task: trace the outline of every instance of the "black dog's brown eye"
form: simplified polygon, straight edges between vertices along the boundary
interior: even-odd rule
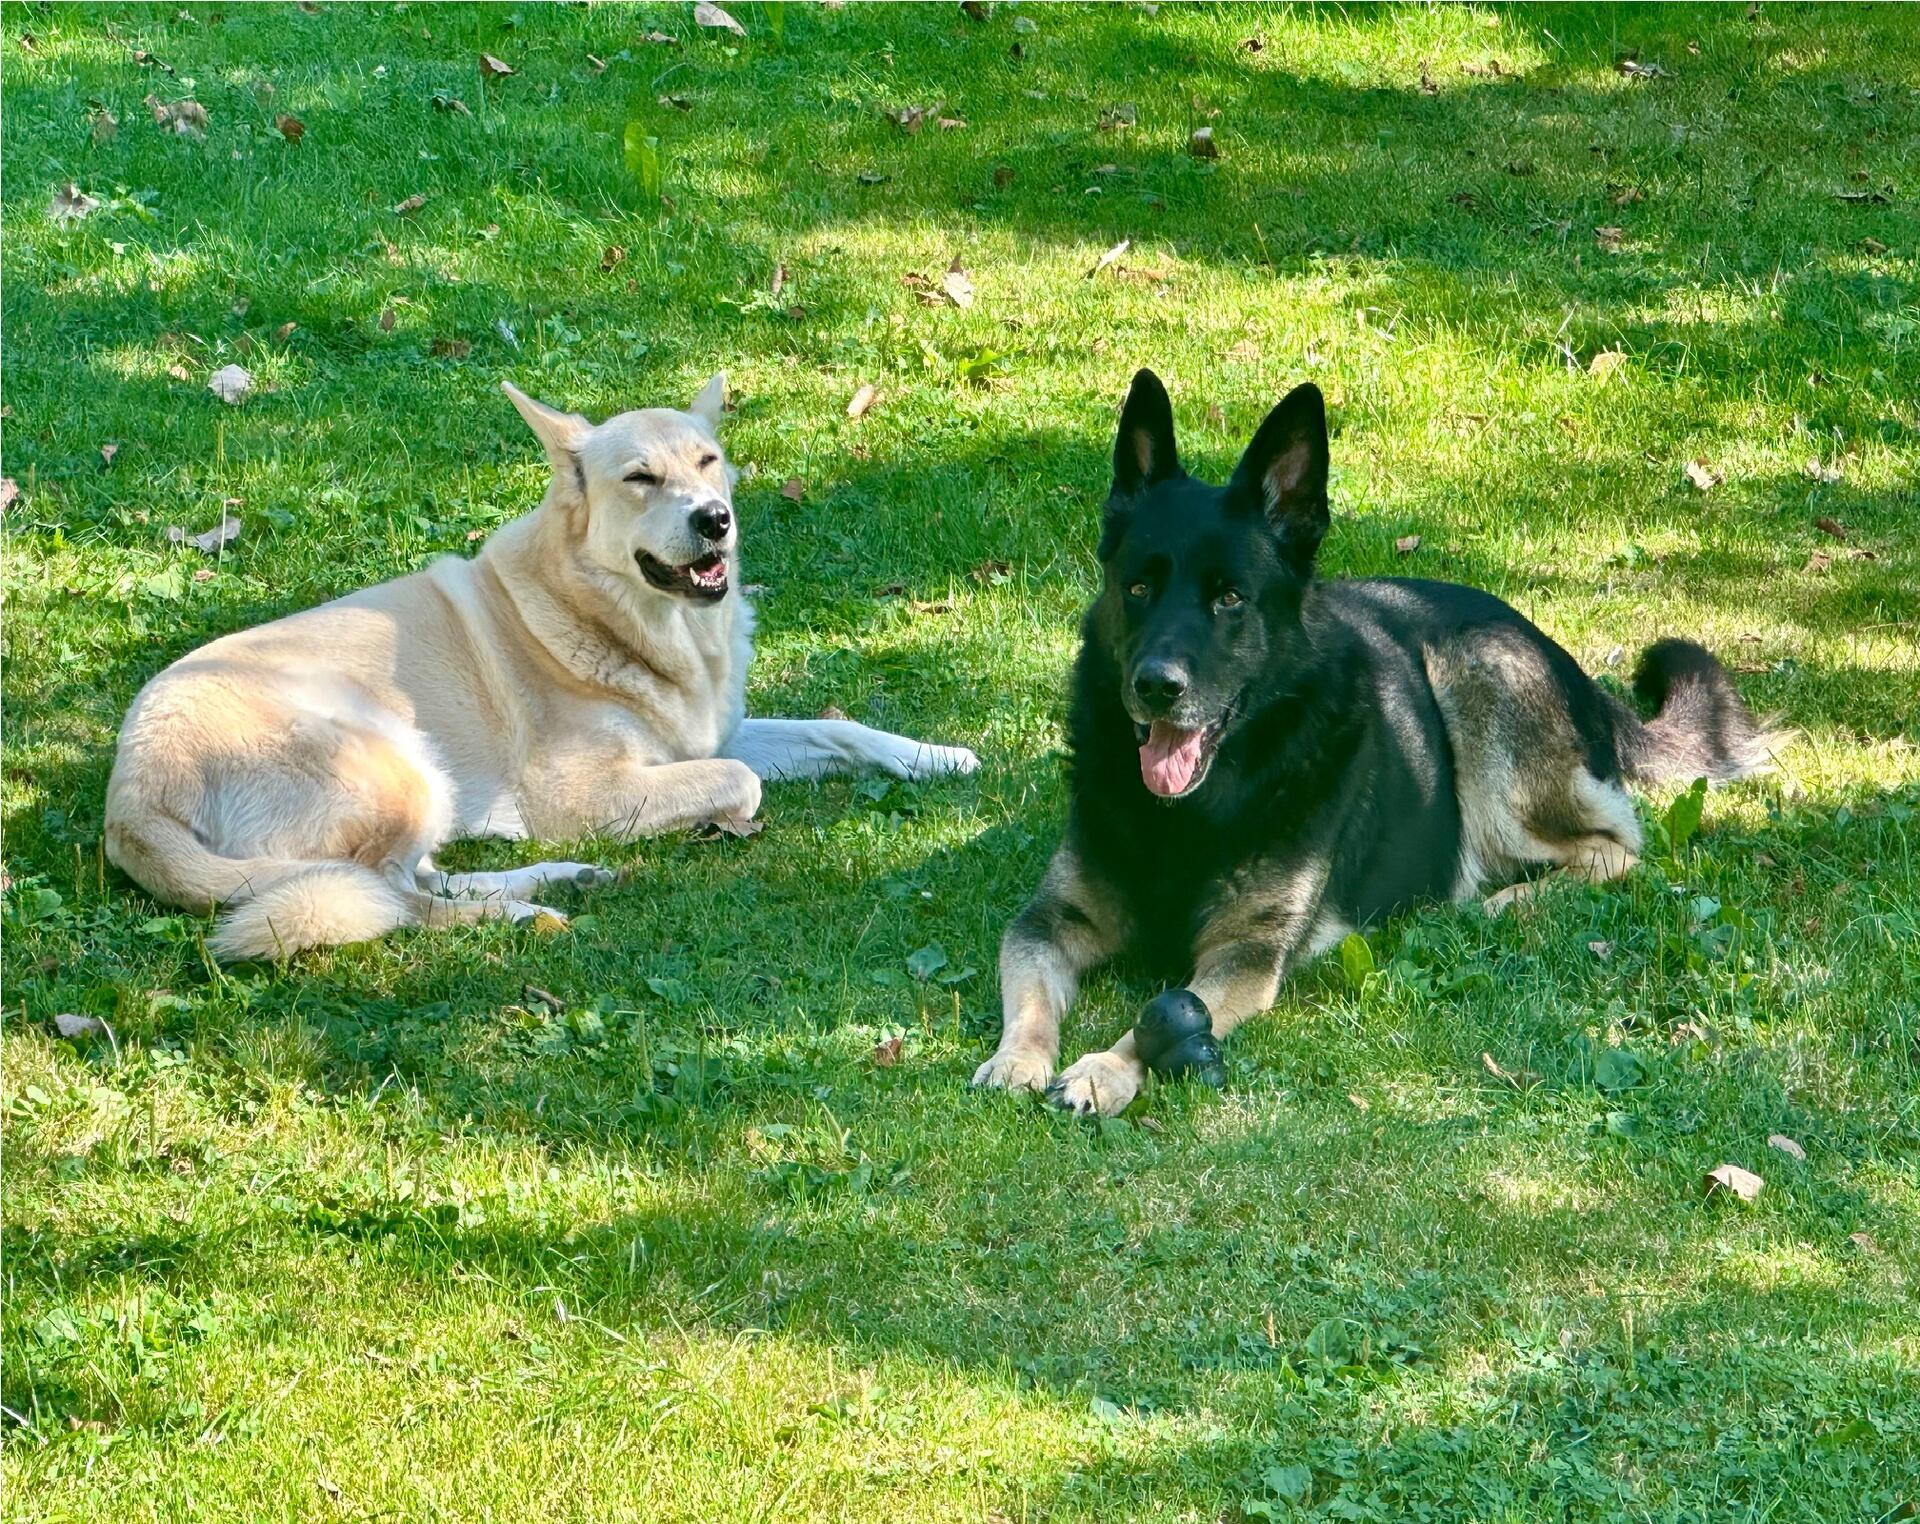
[[[1147,583],[1143,581],[1136,581],[1127,588],[1128,595],[1137,599],[1143,599],[1148,595],[1149,589]]]
[[[626,482],[651,486],[659,486],[660,480],[658,475],[646,469],[637,469],[625,475]]]
[[[1242,597],[1236,590],[1229,588],[1222,591],[1216,598],[1216,607],[1223,609],[1230,609],[1240,606],[1243,601]]]

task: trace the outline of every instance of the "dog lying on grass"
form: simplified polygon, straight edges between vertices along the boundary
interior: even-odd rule
[[[149,681],[126,715],[107,795],[104,842],[110,859],[158,898],[197,912],[225,910],[208,945],[221,960],[279,958],[305,947],[368,940],[396,927],[551,914],[533,898],[553,883],[606,884],[613,876],[584,862],[547,862],[499,873],[440,873],[429,855],[451,839],[633,837],[756,815],[763,781],[874,767],[906,779],[976,769],[971,750],[923,744],[847,721],[747,719],[743,710],[753,611],[733,588],[739,553],[730,468],[716,437],[725,380],[716,375],[688,409],[625,412],[597,426],[503,387],[546,450],[554,475],[540,507],[496,532],[473,561],[443,558],[417,573],[209,643]]]
[[[1665,639],[1644,653],[1634,687],[1656,714],[1647,722],[1595,685],[1562,648],[1497,597],[1465,586],[1403,579],[1318,580],[1313,563],[1329,523],[1327,429],[1321,393],[1309,383],[1294,390],[1266,417],[1224,489],[1192,479],[1179,466],[1170,401],[1158,378],[1141,370],[1122,413],[1099,553],[1105,585],[1084,621],[1068,722],[1072,764],[1067,832],[1036,894],[1008,928],[1000,950],[1004,1033],[974,1084],[1040,1090],[1074,1111],[1116,1114],[1136,1097],[1147,1069],[1222,1081],[1219,1039],[1273,1002],[1284,974],[1361,926],[1424,898],[1464,899],[1547,864],[1596,883],[1620,877],[1637,862],[1642,830],[1622,780],[1733,779],[1765,768],[1775,741],[1743,706],[1721,664],[1695,643]],[[1061,1021],[1082,971],[1127,946],[1187,982],[1150,1002],[1132,1032],[1054,1077]],[[1491,897],[1494,909],[1533,885],[1522,882]]]

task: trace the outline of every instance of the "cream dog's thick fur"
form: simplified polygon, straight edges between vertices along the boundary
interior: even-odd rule
[[[553,882],[604,883],[612,876],[586,864],[554,861],[503,873],[442,874],[429,854],[455,838],[631,837],[756,814],[763,781],[868,766],[906,777],[974,770],[973,752],[921,744],[846,721],[749,720],[743,711],[753,612],[732,584],[738,563],[729,469],[716,438],[725,381],[716,375],[686,412],[659,408],[624,413],[595,426],[503,387],[544,445],[554,476],[540,507],[496,532],[473,561],[445,558],[414,574],[210,644],[184,657],[145,686],[125,718],[107,797],[105,836],[110,859],[159,898],[198,912],[226,909],[209,945],[220,959],[279,957],[307,946],[358,941],[399,926],[543,914],[533,897]]]

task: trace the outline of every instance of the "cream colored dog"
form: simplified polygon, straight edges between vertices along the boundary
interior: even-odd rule
[[[658,408],[624,413],[595,426],[503,387],[544,446],[554,474],[539,508],[499,530],[472,561],[444,558],[417,573],[210,643],[161,672],[137,697],[124,722],[106,800],[105,847],[112,861],[159,898],[198,912],[226,909],[209,945],[220,959],[279,957],[308,946],[359,941],[402,926],[545,914],[533,898],[551,883],[606,884],[612,876],[587,864],[556,861],[498,873],[440,873],[429,854],[453,839],[630,837],[755,816],[763,779],[804,778],[864,766],[907,778],[975,770],[971,750],[926,745],[845,721],[752,720],[743,715],[753,611],[732,586],[738,563],[730,468],[716,439],[725,379],[716,375],[685,412]]]

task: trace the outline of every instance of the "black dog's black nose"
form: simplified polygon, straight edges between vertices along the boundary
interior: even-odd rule
[[[718,542],[726,537],[732,526],[732,517],[729,509],[723,505],[709,504],[695,509],[689,514],[689,523],[696,533],[708,540]]]
[[[1148,661],[1137,669],[1133,682],[1135,692],[1141,702],[1156,713],[1163,713],[1183,696],[1189,685],[1187,674],[1181,667],[1170,661]]]

